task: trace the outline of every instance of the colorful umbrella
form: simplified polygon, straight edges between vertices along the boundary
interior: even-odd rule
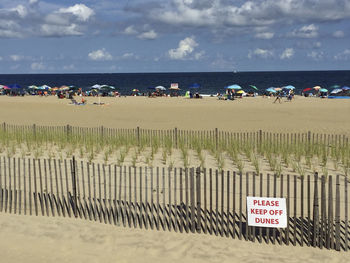
[[[274,87],[269,87],[271,88],[266,89],[267,92],[276,93],[276,91]]]
[[[288,85],[283,87],[284,89],[293,90],[295,89],[295,87],[291,85]]]
[[[306,88],[302,91],[304,92],[312,90],[312,88]]]
[[[316,86],[312,88],[315,90],[320,90],[322,88],[320,86]]]
[[[283,89],[281,88],[275,88],[275,91],[281,91]]]
[[[322,88],[318,91],[323,92],[328,92],[328,90],[324,88]]]
[[[241,90],[242,89],[241,86],[240,86],[236,84],[228,86],[227,85],[226,89],[237,90]]]
[[[249,85],[249,87],[253,88],[254,90],[258,90],[258,88],[257,87],[253,85]]]
[[[240,94],[246,93],[242,90],[240,90],[235,93]]]
[[[157,90],[160,90],[165,91],[166,89],[166,88],[162,86],[158,86],[154,88]]]
[[[331,93],[334,94],[344,91],[343,90],[338,88],[333,90],[332,89]]]
[[[139,92],[139,90],[138,89],[134,89],[131,91],[135,92]]]
[[[4,85],[0,85],[0,89],[6,89],[4,90],[10,89],[10,88]]]
[[[11,89],[22,89],[22,87],[17,84],[14,84],[7,86]]]
[[[343,89],[341,90],[350,90],[350,87],[345,86],[341,88]]]

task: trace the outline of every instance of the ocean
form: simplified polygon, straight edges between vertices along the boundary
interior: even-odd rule
[[[210,94],[223,93],[225,86],[236,84],[240,85],[244,90],[251,85],[255,85],[261,92],[270,87],[279,87],[288,85],[292,85],[296,87],[296,93],[299,94],[304,88],[311,88],[317,85],[327,89],[333,85],[346,86],[350,86],[350,71],[292,71],[286,72],[282,71],[280,72],[205,72],[183,73],[128,73],[94,74],[5,74],[0,75],[0,85],[6,85],[17,84],[23,87],[34,85],[40,86],[45,84],[52,87],[66,85],[72,85],[84,88],[89,87],[95,84],[103,84],[115,86],[121,94],[126,95],[130,94],[133,89],[138,89],[142,92],[148,92],[147,87],[160,85],[169,88],[171,83],[178,83],[182,93],[186,91],[191,84],[197,83],[202,87],[198,90],[202,94]]]

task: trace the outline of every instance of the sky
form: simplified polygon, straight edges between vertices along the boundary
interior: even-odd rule
[[[350,0],[254,0],[250,1],[232,0],[101,0],[97,1],[53,0],[0,0],[0,74],[39,73],[113,73],[156,72],[275,71],[302,70],[350,70]]]

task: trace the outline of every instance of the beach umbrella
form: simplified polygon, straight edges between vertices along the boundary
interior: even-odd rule
[[[271,88],[266,89],[267,92],[276,93],[276,91],[274,87],[269,87]]]
[[[240,86],[236,84],[228,86],[227,85],[226,89],[237,90],[241,90],[242,89],[241,86]]]
[[[242,94],[246,92],[243,90],[239,90],[235,93],[240,94]]]
[[[13,84],[8,86],[10,90],[11,89],[22,89],[22,87],[17,84]]]
[[[328,90],[324,88],[319,89],[320,92],[328,92]]]
[[[281,88],[276,88],[273,90],[277,91],[281,91],[283,89]]]
[[[293,90],[295,89],[295,87],[291,85],[288,85],[283,87],[284,89]]]
[[[27,87],[30,89],[35,89],[39,88],[35,85],[31,85]]]
[[[0,89],[6,89],[4,90],[11,89],[5,85],[0,85]]]
[[[69,86],[64,85],[59,88],[61,90],[69,90]]]
[[[302,91],[304,92],[312,90],[312,88],[306,88]]]
[[[160,90],[165,91],[166,89],[166,88],[162,86],[158,86],[154,88],[157,90]]]
[[[134,89],[131,91],[135,92],[139,92],[139,90],[138,89]]]
[[[200,85],[198,83],[194,83],[190,85],[189,88],[192,89],[199,89],[200,87]]]
[[[320,86],[316,86],[312,88],[315,90],[320,90],[322,88]]]
[[[344,90],[338,88],[331,91],[332,94],[336,94],[343,91]]]
[[[258,88],[257,87],[253,85],[249,85],[249,87],[251,87],[253,89],[258,91]]]
[[[331,85],[333,86],[329,87],[329,89],[337,89],[341,87],[338,85]]]
[[[100,89],[102,85],[96,84],[91,87],[94,89]]]
[[[341,90],[350,90],[350,87],[345,86],[341,88],[343,89]]]
[[[51,87],[47,85],[44,85],[37,87],[37,89],[42,90],[47,90],[51,89]]]

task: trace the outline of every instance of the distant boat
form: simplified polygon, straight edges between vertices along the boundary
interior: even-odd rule
[[[236,70],[233,71],[234,74],[239,72]]]

